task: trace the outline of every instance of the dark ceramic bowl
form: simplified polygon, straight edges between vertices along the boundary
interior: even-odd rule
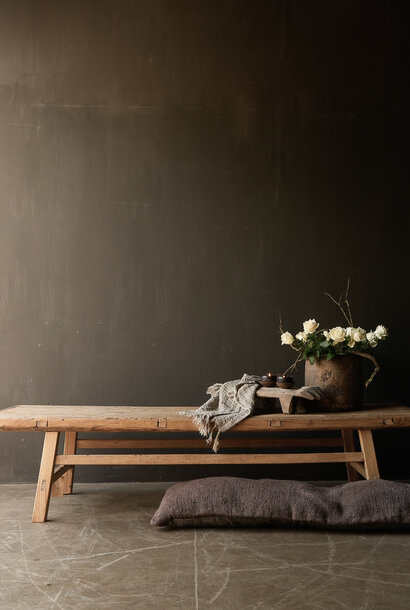
[[[289,376],[278,375],[276,379],[276,385],[281,388],[284,389],[288,389],[292,388],[294,384],[294,380],[293,377]]]
[[[283,389],[290,389],[293,387],[294,383],[295,382],[276,382],[276,386]]]
[[[276,383],[276,379],[275,377],[271,377],[263,376],[261,379],[260,384],[265,387],[274,387]]]

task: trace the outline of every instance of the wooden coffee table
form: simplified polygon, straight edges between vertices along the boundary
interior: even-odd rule
[[[47,520],[50,495],[59,496],[72,493],[74,465],[188,465],[326,463],[346,462],[349,480],[380,478],[371,430],[410,427],[410,408],[399,405],[385,405],[369,406],[360,411],[337,413],[312,413],[298,414],[268,413],[251,416],[233,428],[234,438],[221,439],[221,452],[215,455],[199,434],[191,419],[178,412],[189,407],[84,406],[19,405],[0,411],[0,430],[29,431],[45,432],[44,442],[32,520],[34,522],[43,522]],[[297,439],[260,437],[260,433],[341,431],[341,438],[307,438]],[[86,433],[97,432],[140,432],[151,435],[150,439],[77,439],[78,432]],[[169,450],[169,453],[78,454],[76,449],[95,449],[99,448],[144,450],[148,449]],[[276,450],[291,447],[316,448],[313,453],[275,453]],[[272,449],[263,453],[226,453],[222,451],[233,448]],[[193,439],[168,439],[166,433],[192,433]],[[175,449],[204,448],[207,453],[177,453]],[[60,432],[65,434],[63,454],[56,453]],[[360,450],[356,449],[355,432],[359,440]]]

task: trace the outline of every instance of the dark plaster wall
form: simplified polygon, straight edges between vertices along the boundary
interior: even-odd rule
[[[283,368],[291,362],[292,351],[280,347],[277,328],[280,308],[286,328],[297,329],[306,317],[315,317],[325,326],[340,322],[338,311],[323,294],[326,289],[337,295],[351,276],[351,298],[357,323],[369,328],[381,322],[389,327],[391,336],[378,350],[382,371],[368,392],[368,400],[409,402],[407,377],[408,307],[408,157],[409,100],[406,89],[407,3],[386,1],[174,0],[0,1],[0,409],[20,403],[200,405],[208,384],[249,373]],[[3,433],[0,438],[0,481],[34,481],[42,443],[40,434]],[[408,433],[378,433],[376,441],[385,476],[409,477]],[[193,475],[186,470],[111,468],[78,472],[81,478],[175,478]],[[343,468],[274,468],[274,476],[343,477]],[[253,468],[234,471],[257,476],[267,470]]]

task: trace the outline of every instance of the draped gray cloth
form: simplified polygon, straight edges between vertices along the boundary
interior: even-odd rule
[[[244,374],[241,379],[229,381],[224,383],[217,383],[209,387],[207,391],[211,396],[208,401],[195,410],[182,411],[180,413],[191,417],[198,427],[200,434],[206,438],[208,443],[213,445],[213,451],[217,452],[219,445],[219,435],[228,430],[250,415],[251,415],[254,409],[256,392],[260,384],[260,376]]]

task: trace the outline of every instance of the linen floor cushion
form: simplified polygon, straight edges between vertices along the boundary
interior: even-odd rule
[[[151,521],[151,525],[188,527],[211,526],[280,526],[284,527],[301,526],[334,529],[410,529],[410,484],[377,479],[360,481],[329,487],[322,487],[299,481],[264,479],[259,480],[231,477],[211,477],[176,484],[168,488],[157,511]]]

